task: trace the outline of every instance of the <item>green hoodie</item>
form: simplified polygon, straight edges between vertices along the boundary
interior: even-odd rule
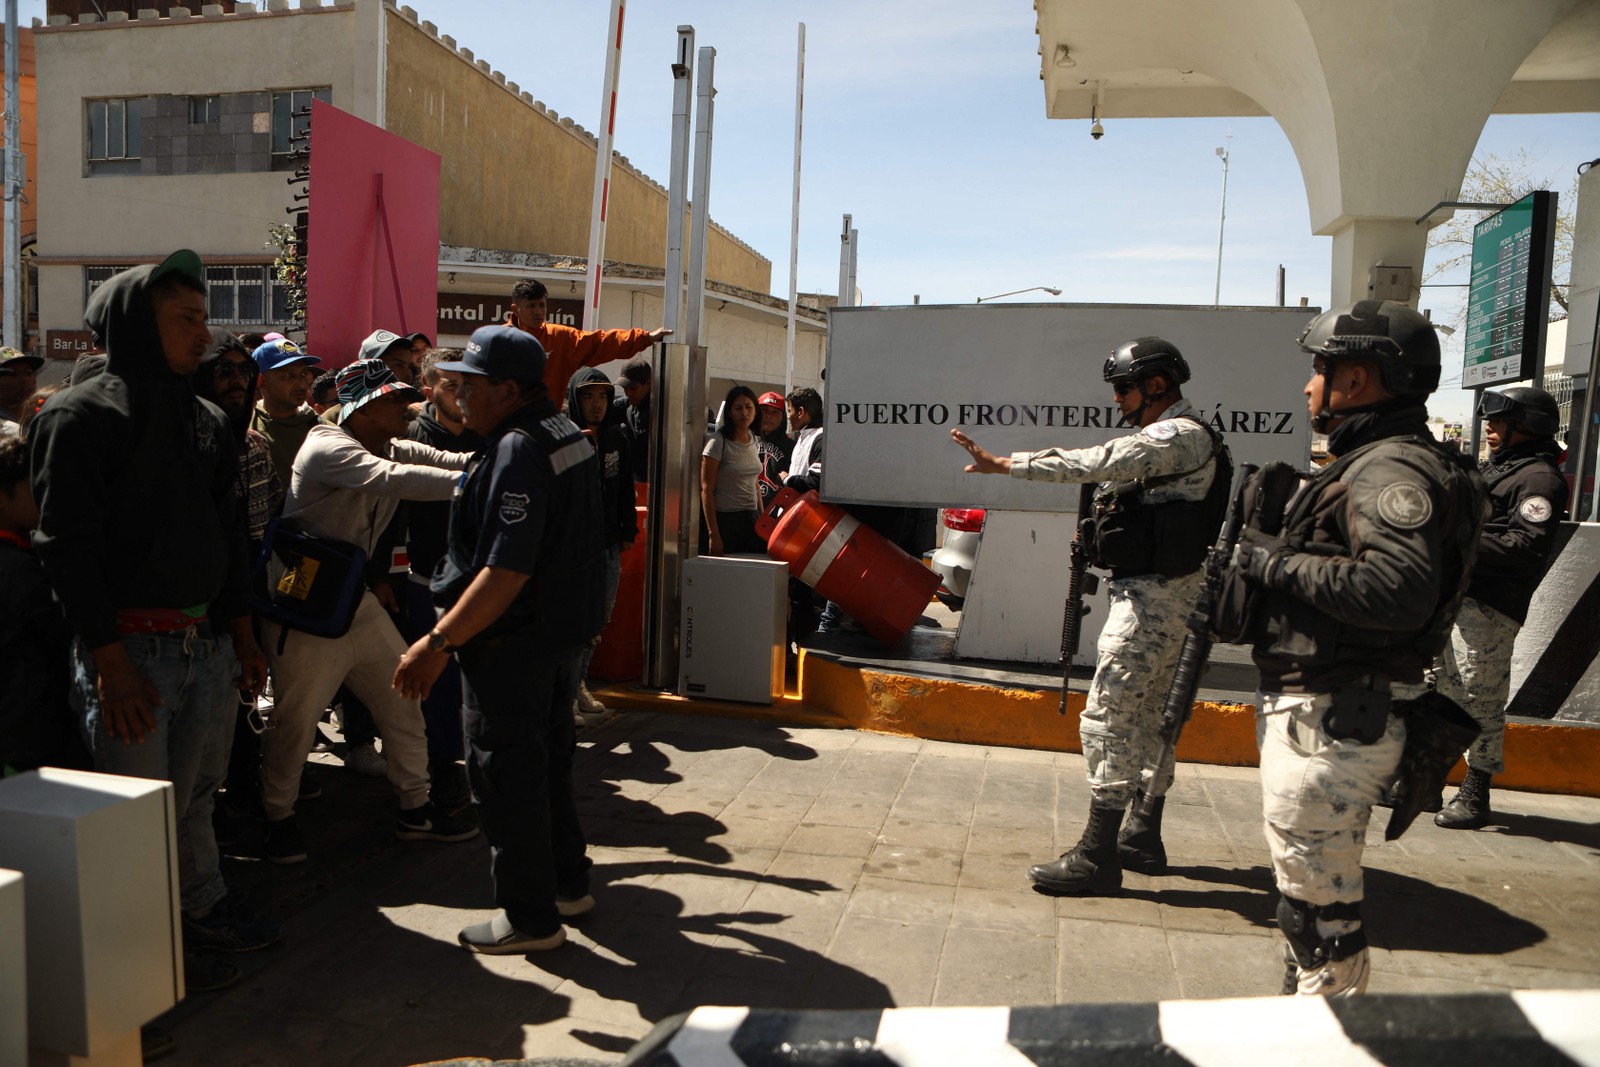
[[[271,417],[258,402],[252,416],[251,428],[262,434],[269,441],[272,464],[286,493],[290,488],[293,463],[311,427],[318,423],[318,414],[307,405],[288,417],[280,419]]]

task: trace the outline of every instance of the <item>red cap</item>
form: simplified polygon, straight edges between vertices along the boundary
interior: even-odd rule
[[[785,408],[785,402],[783,397],[778,393],[774,391],[770,391],[761,395],[758,400],[758,405],[763,406],[775,407],[781,409]]]

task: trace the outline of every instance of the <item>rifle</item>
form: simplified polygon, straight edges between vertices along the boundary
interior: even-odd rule
[[[1191,715],[1201,674],[1213,647],[1212,616],[1245,521],[1247,486],[1258,468],[1250,464],[1241,464],[1235,482],[1233,495],[1217,541],[1209,551],[1204,568],[1204,581],[1195,605],[1186,622],[1187,630],[1163,707],[1161,735],[1163,746],[1159,761],[1155,764],[1157,777],[1162,776],[1172,761],[1183,729]],[[1150,790],[1141,794],[1139,814],[1150,817],[1159,798]]]
[[[1070,688],[1070,672],[1080,641],[1082,618],[1089,610],[1084,601],[1085,596],[1095,593],[1098,587],[1098,576],[1087,573],[1087,549],[1084,543],[1084,525],[1092,515],[1094,494],[1097,487],[1095,483],[1082,483],[1080,490],[1077,527],[1070,549],[1069,585],[1064,610],[1061,642],[1062,686],[1058,714],[1064,716],[1067,709],[1067,699]]]

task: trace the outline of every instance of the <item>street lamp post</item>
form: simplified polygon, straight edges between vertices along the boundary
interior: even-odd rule
[[[1223,165],[1223,177],[1221,199],[1221,205],[1219,211],[1219,232],[1214,294],[1214,306],[1220,305],[1220,276],[1222,263],[1223,243],[1225,225],[1227,184],[1230,159],[1228,149],[1224,146],[1215,150]]]
[[[1062,289],[1044,286],[1036,286],[986,297],[980,297],[974,302],[981,303],[1019,294],[1035,291],[1044,291],[1054,296],[1061,296]]]

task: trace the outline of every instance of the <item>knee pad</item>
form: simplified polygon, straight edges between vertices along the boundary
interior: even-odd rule
[[[1313,970],[1354,956],[1367,948],[1367,940],[1363,929],[1359,928],[1349,933],[1325,936],[1318,932],[1318,919],[1360,922],[1360,903],[1340,902],[1322,906],[1313,905],[1281,894],[1276,910],[1278,923],[1300,968],[1304,970]]]

